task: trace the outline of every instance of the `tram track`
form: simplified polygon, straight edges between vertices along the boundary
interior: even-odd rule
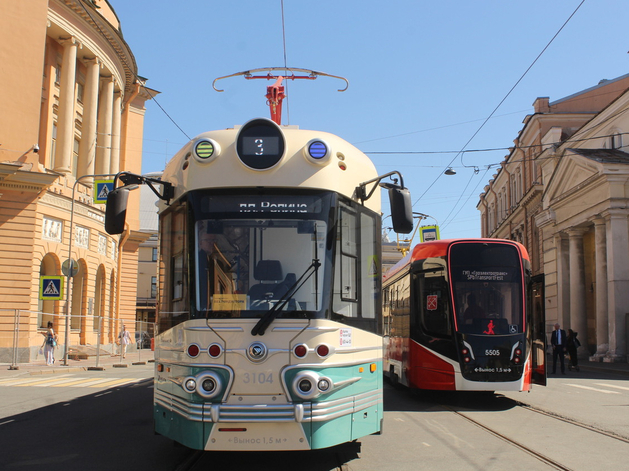
[[[562,471],[573,471],[573,469],[567,466],[559,460],[548,456],[521,442],[479,421],[462,411],[457,410],[453,407],[442,403],[440,406],[466,421],[514,447],[545,464],[551,468]],[[565,423],[614,440],[629,444],[629,438],[621,436],[615,433],[569,418],[541,409],[519,401],[513,401],[517,407],[539,415]]]
[[[620,435],[609,431],[568,418],[521,402],[515,401],[517,406],[536,413],[582,428],[625,443],[629,443],[629,438]]]
[[[455,410],[448,406],[444,406],[444,407],[465,420],[507,443],[519,449],[525,453],[537,459],[554,469],[562,471],[573,471],[572,469],[565,466],[558,461],[551,458],[541,453],[536,451],[525,445],[489,427],[472,418],[461,412]]]

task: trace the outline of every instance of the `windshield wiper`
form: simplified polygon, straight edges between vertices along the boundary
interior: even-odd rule
[[[264,335],[267,328],[297,292],[313,274],[317,273],[321,263],[319,259],[313,259],[311,264],[309,266],[299,278],[286,292],[275,305],[274,305],[264,314],[253,328],[251,332],[252,335]],[[318,276],[315,277],[315,282],[318,286]],[[318,287],[314,290],[318,293]],[[318,310],[318,305],[316,305],[316,309]]]

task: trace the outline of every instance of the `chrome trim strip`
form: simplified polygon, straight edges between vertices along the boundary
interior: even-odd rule
[[[321,422],[352,414],[383,403],[383,396],[381,391],[369,391],[360,395],[347,397],[331,401],[316,403],[311,402],[280,405],[236,405],[203,403],[191,403],[156,388],[154,402],[159,405],[192,421],[218,423],[270,423],[293,422]]]

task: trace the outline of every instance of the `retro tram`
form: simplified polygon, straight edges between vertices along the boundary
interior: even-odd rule
[[[383,276],[383,322],[385,353],[384,372],[392,381],[415,389],[465,391],[528,391],[533,383],[546,384],[544,359],[545,345],[543,303],[534,306],[529,257],[525,247],[515,241],[492,239],[435,240],[417,244],[409,254]]]
[[[108,199],[106,226],[113,234],[121,230],[129,185],[146,182],[158,192],[160,230],[158,331],[155,348],[154,422],[156,432],[195,450],[302,450],[324,448],[380,432],[383,415],[382,380],[382,341],[379,328],[381,305],[381,229],[380,186],[388,190],[395,230],[407,233],[413,228],[409,194],[399,172],[378,176],[374,165],[363,153],[336,135],[280,125],[278,121],[260,118],[233,128],[203,133],[186,144],[167,165],[160,180],[122,173]],[[269,92],[272,111],[281,91],[281,76]],[[272,68],[266,78],[276,78]]]

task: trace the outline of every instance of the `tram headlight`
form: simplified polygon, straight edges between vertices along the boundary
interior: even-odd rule
[[[331,385],[331,380],[328,378],[322,377],[324,378],[319,379],[318,383],[317,384],[317,388],[323,393],[327,392],[330,389]]]
[[[210,399],[216,396],[221,392],[222,386],[222,382],[220,377],[214,372],[210,371],[206,371],[196,377],[196,392],[201,396],[207,399]]]
[[[195,392],[197,385],[196,379],[192,377],[187,377],[189,378],[184,379],[183,386],[186,391],[190,393],[191,393]]]
[[[211,393],[215,390],[217,385],[213,378],[208,378],[203,381],[203,382],[201,386],[203,390],[207,393]]]
[[[298,384],[298,388],[300,392],[304,394],[308,394],[312,389],[313,385],[311,379],[307,378],[303,378]]]
[[[332,388],[333,384],[329,378],[323,377],[317,373],[312,371],[301,371],[294,379],[292,383],[294,393],[301,399],[309,400],[317,397],[322,393],[328,392]]]

